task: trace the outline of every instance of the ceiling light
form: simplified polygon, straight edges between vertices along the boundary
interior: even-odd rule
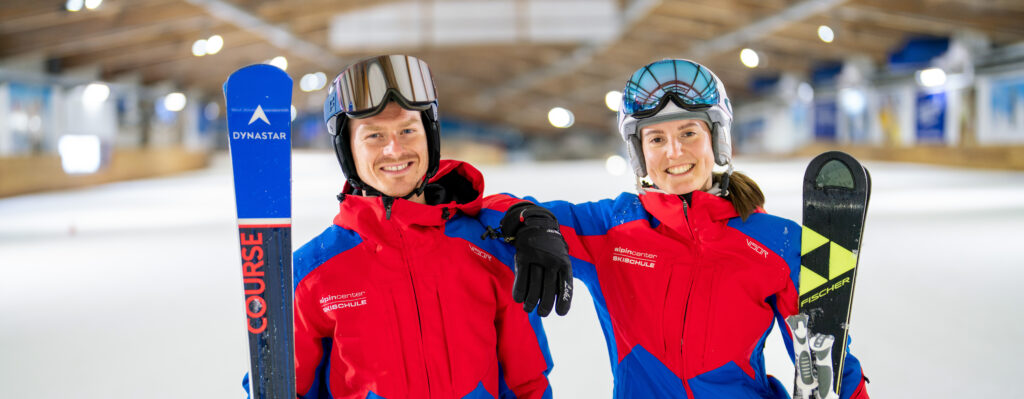
[[[740,58],[742,63],[749,68],[756,68],[759,64],[759,57],[757,53],[753,50],[749,48],[743,48],[740,54]]]
[[[84,0],[67,0],[65,5],[65,9],[71,12],[75,12],[79,11],[83,8],[84,4]]]
[[[321,72],[317,72],[304,75],[300,80],[300,89],[305,92],[310,92],[322,89],[326,82],[326,75]]]
[[[106,101],[111,91],[107,85],[100,83],[91,83],[85,87],[82,93],[82,99],[84,104],[88,107],[97,107],[105,101]]]
[[[206,44],[205,48],[206,50],[206,54],[215,54],[219,52],[223,47],[224,43],[223,38],[219,35],[213,35],[206,40]]]
[[[605,104],[610,110],[614,111],[618,111],[619,106],[622,98],[622,93],[616,90],[612,90],[607,93],[605,97]]]
[[[549,111],[548,116],[549,123],[556,128],[569,128],[574,122],[574,116],[572,112],[567,109],[560,107],[554,107]]]
[[[817,32],[819,37],[823,42],[828,43],[833,42],[834,38],[834,32],[829,26],[825,25],[820,25]]]
[[[207,41],[204,39],[200,39],[195,41],[192,47],[192,55],[199,57],[203,56],[207,54]]]
[[[272,59],[268,62],[269,64],[277,67],[282,70],[287,70],[288,64],[287,59],[283,56],[277,56]]]
[[[94,10],[99,7],[102,3],[103,0],[85,0],[84,3],[85,7],[90,10]]]
[[[606,169],[608,173],[614,176],[620,176],[624,175],[627,171],[628,164],[626,160],[621,156],[617,155],[613,155],[606,159]]]
[[[186,96],[182,93],[178,92],[174,92],[167,95],[164,99],[164,106],[167,110],[171,111],[176,112],[183,110],[187,102]]]
[[[327,78],[325,73],[321,72],[315,72],[314,75],[316,79],[316,85],[314,90],[319,90],[323,88],[326,84],[327,82]]]
[[[940,68],[930,68],[922,70],[916,72],[916,78],[919,84],[925,87],[935,87],[945,85],[947,77],[945,71]]]

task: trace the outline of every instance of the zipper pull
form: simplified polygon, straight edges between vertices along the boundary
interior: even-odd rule
[[[688,222],[688,202],[683,196],[679,196],[683,204],[684,217]]]
[[[390,220],[391,213],[393,204],[395,199],[394,198],[394,197],[387,196],[383,196],[382,201],[384,205],[386,212],[386,220]]]

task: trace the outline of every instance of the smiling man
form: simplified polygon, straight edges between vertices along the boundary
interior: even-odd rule
[[[325,120],[347,183],[339,196],[340,210],[332,225],[294,254],[296,378],[300,398],[486,398],[495,397],[544,398],[552,396],[547,377],[552,366],[543,330],[536,313],[526,313],[513,300],[513,267],[541,267],[551,265],[570,270],[566,244],[557,231],[524,229],[516,256],[508,243],[483,238],[487,230],[477,218],[482,210],[484,182],[480,172],[467,163],[440,159],[440,138],[435,89],[427,64],[413,56],[393,55],[363,59],[345,69],[332,83],[325,104]]]

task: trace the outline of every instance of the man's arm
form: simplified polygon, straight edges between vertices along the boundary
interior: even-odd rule
[[[573,285],[572,262],[577,261],[593,264],[590,248],[595,242],[594,238],[607,232],[608,220],[613,201],[609,200],[580,204],[558,201],[536,204],[529,197],[525,200],[506,194],[496,194],[484,198],[484,208],[480,216],[481,223],[488,226],[500,226],[500,236],[514,244],[517,250],[513,295],[516,301],[523,303],[525,311],[532,311],[536,305],[540,316],[546,316],[554,306],[559,315],[565,315],[570,307]],[[595,237],[581,237],[580,231]]]
[[[301,288],[295,290],[294,305],[295,364],[296,390],[299,398],[309,399],[318,398],[327,398],[327,366],[333,343],[332,337],[327,333],[323,327],[322,313],[316,303],[309,303],[309,292]]]
[[[551,399],[552,391],[547,377],[553,366],[545,332],[539,316],[535,312],[525,313],[511,298],[507,284],[500,284],[505,287],[498,287],[498,307],[495,320],[498,336],[498,358],[501,371],[499,389],[499,399],[514,398],[520,399],[531,398]]]

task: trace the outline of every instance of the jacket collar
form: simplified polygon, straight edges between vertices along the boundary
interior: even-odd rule
[[[694,192],[689,203],[684,205],[685,201],[678,195],[652,191],[647,191],[639,195],[645,210],[661,222],[677,230],[688,230],[694,225],[709,222],[725,220],[739,216],[731,202],[726,199],[701,191]]]
[[[397,227],[416,226],[443,226],[446,221],[454,217],[458,211],[473,217],[480,213],[484,183],[482,175],[476,168],[465,162],[450,160],[441,160],[438,171],[428,183],[428,192],[433,184],[435,189],[442,189],[448,192],[447,202],[425,205],[398,198],[390,204],[390,215],[383,196],[368,197],[349,194],[342,197],[339,214],[334,219],[335,225],[363,232],[372,231],[387,223],[394,223]],[[461,201],[453,200],[458,197]]]

